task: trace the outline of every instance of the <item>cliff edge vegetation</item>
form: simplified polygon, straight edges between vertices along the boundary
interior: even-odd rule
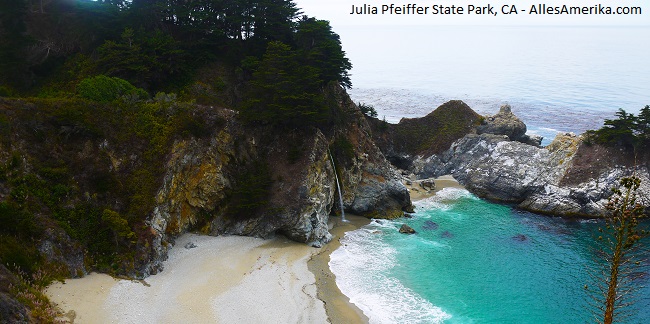
[[[372,217],[399,217],[412,204],[398,174],[371,139],[369,124],[344,90],[351,86],[348,71],[352,67],[328,21],[302,16],[292,1],[283,0],[226,3],[222,1],[43,1],[38,3],[21,0],[1,3],[0,18],[0,224],[0,295],[2,322],[51,322],[56,314],[36,306],[48,304],[36,292],[45,282],[58,278],[82,276],[91,270],[139,279],[159,271],[176,236],[191,231],[214,235],[229,234],[267,237],[279,234],[317,247],[330,241],[328,218],[340,211],[336,197],[342,195],[344,210]],[[342,193],[336,190],[336,176],[341,181]]]

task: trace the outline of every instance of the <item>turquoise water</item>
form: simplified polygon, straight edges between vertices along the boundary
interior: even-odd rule
[[[343,246],[333,253],[330,265],[337,278],[337,283],[343,292],[368,315],[372,323],[576,323],[594,322],[589,305],[589,295],[583,287],[591,284],[589,272],[597,259],[593,247],[593,232],[599,224],[591,222],[572,221],[526,213],[478,199],[464,190],[447,188],[437,196],[420,202],[413,218],[394,221],[374,221],[366,227],[347,233],[342,240]],[[628,323],[650,323],[650,312],[647,299],[641,299],[632,310]],[[416,235],[403,235],[397,231],[404,222],[418,231]],[[642,298],[650,296],[650,290],[643,288],[640,292]],[[645,284],[645,279],[635,284]]]

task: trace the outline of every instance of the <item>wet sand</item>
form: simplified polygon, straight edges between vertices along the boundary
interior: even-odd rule
[[[316,275],[316,284],[318,288],[318,296],[325,304],[326,311],[331,323],[368,323],[368,319],[358,307],[351,303],[348,297],[341,293],[335,281],[335,276],[331,271],[329,266],[330,254],[341,245],[340,239],[344,236],[345,232],[354,230],[369,223],[369,219],[363,217],[351,215],[346,215],[347,222],[342,222],[340,217],[335,217],[329,218],[334,227],[329,231],[333,236],[332,242],[323,247],[320,252],[316,254],[309,260],[308,265],[310,271]]]
[[[434,179],[435,186],[435,190],[426,190],[419,186],[418,182],[414,182],[410,185],[405,184],[408,190],[412,201],[415,202],[419,200],[425,199],[435,195],[436,193],[445,188],[465,188],[450,175],[444,175]]]

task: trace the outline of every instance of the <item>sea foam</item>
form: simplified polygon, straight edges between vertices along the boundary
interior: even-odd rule
[[[465,189],[459,188],[448,187],[443,189],[438,192],[433,196],[420,200],[415,203],[417,208],[421,211],[422,210],[433,210],[431,209],[443,210],[445,211],[451,209],[454,204],[460,199],[470,199],[477,200],[478,198]],[[419,215],[425,217],[427,215]]]
[[[387,275],[397,263],[396,255],[397,251],[381,239],[384,234],[383,229],[394,227],[395,223],[388,221],[374,222],[357,230],[346,233],[341,242],[341,247],[332,253],[329,265],[332,271],[336,276],[336,282],[342,292],[349,297],[351,302],[358,306],[369,319],[371,323],[439,323],[452,317],[441,309],[432,304],[404,285],[398,280]]]

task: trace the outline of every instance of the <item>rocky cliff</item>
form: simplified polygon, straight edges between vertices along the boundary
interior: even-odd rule
[[[641,203],[650,207],[650,180],[647,167],[612,157],[612,154],[625,155],[621,152],[613,152],[593,144],[589,145],[584,142],[583,137],[568,133],[558,134],[551,144],[545,147],[539,147],[539,138],[525,136],[525,125],[512,114],[509,106],[503,106],[499,114],[487,118],[474,134],[469,134],[453,143],[445,153],[416,158],[411,169],[419,178],[428,178],[447,174],[451,174],[470,191],[478,196],[501,202],[516,204],[521,208],[535,212],[563,216],[598,217],[604,214],[606,201],[611,195],[611,188],[617,186],[620,178],[634,174],[642,179],[642,186],[639,190]],[[595,149],[600,151],[602,162],[593,164],[585,159],[589,156],[593,157]]]
[[[161,270],[167,251],[177,236],[190,230],[212,235],[228,234],[267,237],[279,234],[313,246],[321,246],[331,240],[328,225],[330,214],[338,212],[336,176],[340,178],[345,210],[370,217],[389,218],[398,217],[411,206],[409,195],[397,172],[372,141],[368,125],[363,116],[341,87],[333,85],[326,90],[334,121],[323,128],[282,129],[271,125],[256,125],[243,122],[236,111],[223,108],[196,105],[171,101],[110,104],[89,103],[84,101],[0,100],[0,217],[6,226],[0,232],[0,258],[16,258],[26,270],[36,262],[62,264],[73,277],[93,269],[137,277],[143,277]],[[22,245],[29,256],[17,258],[12,252]]]
[[[182,140],[175,142],[166,164],[164,180],[156,198],[156,206],[148,223],[155,232],[153,261],[146,266],[145,273],[159,270],[173,238],[184,232],[194,229],[213,235],[229,234],[262,237],[269,237],[277,233],[318,248],[332,239],[328,229],[328,220],[337,196],[335,171],[339,176],[343,193],[344,208],[347,212],[379,218],[392,218],[402,216],[404,210],[411,206],[409,195],[398,174],[374,144],[368,133],[368,127],[358,109],[341,88],[335,87],[331,91],[338,104],[352,117],[347,125],[333,130],[331,140],[318,129],[279,133],[267,128],[251,128],[239,123],[234,111],[226,125],[211,138]],[[255,198],[264,201],[255,207],[238,210],[238,204],[254,203],[238,195],[248,195],[261,190],[267,193]],[[249,190],[242,192],[237,190],[253,185]],[[256,177],[241,176],[252,172]]]

